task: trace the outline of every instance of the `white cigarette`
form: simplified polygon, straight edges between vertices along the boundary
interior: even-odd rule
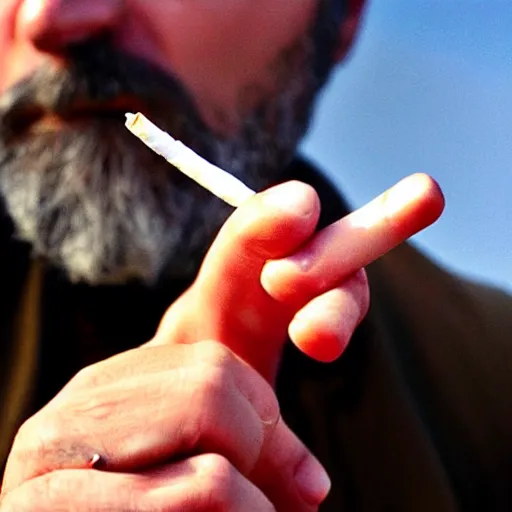
[[[234,176],[205,160],[181,142],[176,140],[167,133],[161,130],[141,113],[133,114],[127,112],[125,126],[136,136],[155,152],[165,158],[168,162],[215,195],[234,207],[237,207],[256,193]]]

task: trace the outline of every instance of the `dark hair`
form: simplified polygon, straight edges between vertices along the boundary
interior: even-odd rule
[[[334,53],[338,43],[339,33],[339,26],[345,15],[347,10],[347,0],[320,0],[317,21],[314,36],[316,43],[315,68],[315,73],[320,85],[323,85],[329,76],[333,66],[334,60]]]

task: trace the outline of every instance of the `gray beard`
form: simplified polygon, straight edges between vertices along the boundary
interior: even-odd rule
[[[31,244],[34,254],[63,269],[71,280],[97,285],[141,281],[148,284],[174,277],[192,278],[217,232],[231,211],[230,207],[182,175],[161,158],[154,154],[124,129],[122,118],[98,116],[70,121],[57,131],[36,132],[27,130],[21,137],[3,137],[4,145],[0,149],[0,191],[19,238]],[[278,93],[255,113],[245,120],[238,136],[229,139],[218,137],[198,121],[197,113],[185,110],[178,116],[175,110],[148,107],[145,113],[173,135],[216,164],[239,178],[254,190],[260,190],[277,181],[282,170],[292,158],[299,140],[306,131],[315,94],[322,82],[314,68],[315,40],[311,33],[291,49],[278,64],[283,77]],[[46,68],[38,71],[31,93],[35,98],[57,81],[67,79]],[[62,91],[69,89],[64,82]]]

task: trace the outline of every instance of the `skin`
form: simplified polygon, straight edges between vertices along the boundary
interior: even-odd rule
[[[19,431],[7,465],[0,503],[1,510],[251,510],[317,510],[328,491],[328,480],[318,462],[281,420],[277,401],[272,386],[288,331],[296,345],[314,358],[325,361],[338,357],[368,309],[369,293],[363,267],[436,219],[444,206],[440,188],[427,176],[417,174],[360,210],[314,235],[321,207],[314,189],[292,181],[255,195],[231,215],[216,238],[191,289],[171,305],[153,339],[145,345],[84,369],[44,408],[25,423]],[[193,94],[205,123],[221,134],[235,132],[244,113],[271,92],[278,78],[271,65],[280,52],[305,31],[313,15],[316,1],[280,0],[237,1],[196,0],[192,2],[127,0],[9,0],[0,6],[0,32],[1,92],[31,72],[49,54],[59,63],[63,42],[109,28],[120,46],[177,73]],[[351,2],[351,16],[340,27],[340,56],[344,55],[353,36],[361,2]],[[257,81],[265,94],[241,110],[237,99],[246,86]],[[97,468],[88,467],[96,452],[103,459]]]
[[[255,104],[240,105],[238,100],[246,89],[257,85],[269,96],[274,90],[279,73],[270,66],[279,54],[299,38],[306,30],[313,17],[316,0],[289,0],[276,2],[272,0],[242,1],[196,0],[189,2],[159,0],[151,3],[140,0],[93,0],[85,5],[77,0],[34,0],[14,1],[10,0],[0,8],[1,23],[5,30],[0,37],[0,49],[5,71],[0,79],[0,90],[4,90],[37,68],[48,53],[58,59],[64,44],[80,40],[106,28],[112,33],[119,47],[176,74],[192,94],[204,120],[218,131],[226,134],[235,132],[242,118]]]

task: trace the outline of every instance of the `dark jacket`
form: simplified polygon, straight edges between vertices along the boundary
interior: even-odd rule
[[[512,510],[512,301],[505,293],[456,278],[434,264],[409,245],[404,244],[368,268],[373,302],[368,316],[356,332],[347,351],[339,361],[329,365],[312,362],[288,344],[278,378],[278,394],[285,420],[318,456],[332,476],[333,489],[322,511],[403,511],[420,512]],[[190,284],[183,281],[150,290],[141,286],[91,288],[84,285],[70,285],[57,271],[47,270],[30,258],[28,248],[12,239],[8,221],[0,226],[0,261],[7,274],[0,288],[0,403],[2,422],[0,433],[0,466],[6,457],[18,425],[56,393],[86,361],[92,362],[150,340],[166,307]],[[285,179],[294,178],[311,183],[322,197],[322,226],[346,214],[348,209],[332,186],[308,165],[298,160],[287,172]]]

